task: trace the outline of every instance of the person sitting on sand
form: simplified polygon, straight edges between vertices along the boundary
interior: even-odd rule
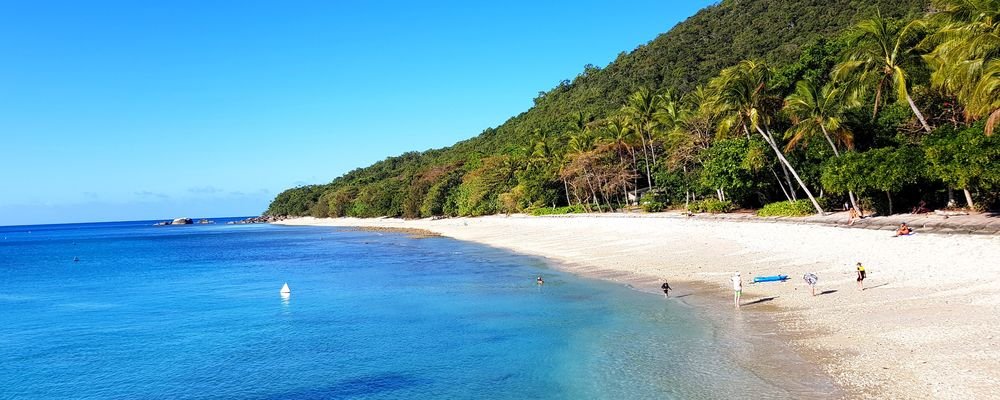
[[[901,223],[900,227],[897,230],[895,235],[893,236],[902,236],[909,235],[913,233],[913,230],[905,223]]]
[[[742,289],[742,280],[739,272],[736,272],[731,278],[733,286],[734,292],[734,306],[738,309],[740,306],[740,301]]]
[[[864,290],[864,286],[863,281],[866,277],[866,272],[864,267],[860,261],[856,265],[857,275],[857,279],[856,279],[859,290]]]
[[[665,299],[666,298],[669,297],[668,291],[672,289],[667,281],[663,281],[665,282],[661,285],[661,289],[663,290]]]

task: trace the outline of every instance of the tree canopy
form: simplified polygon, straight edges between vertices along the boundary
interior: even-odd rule
[[[997,17],[999,0],[936,0],[931,8],[927,1],[760,1],[725,1],[706,8],[645,45],[621,54],[605,68],[587,65],[579,75],[539,94],[530,109],[451,147],[396,156],[350,172],[326,184],[289,189],[278,196],[265,213],[275,215],[426,217],[440,215],[478,215],[570,207],[574,210],[609,211],[655,201],[656,209],[706,199],[754,208],[780,200],[808,199],[816,211],[858,194],[866,207],[889,211],[892,202],[946,204],[953,189],[964,190],[969,207],[997,205],[997,140],[989,134],[1000,121],[1000,38]]]

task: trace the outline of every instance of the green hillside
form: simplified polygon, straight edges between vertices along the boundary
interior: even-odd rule
[[[278,195],[265,213],[272,215],[357,216],[388,216],[475,215],[572,206],[576,209],[609,209],[628,205],[630,191],[652,185],[664,206],[678,203],[676,193],[684,193],[684,201],[716,196],[742,206],[758,206],[780,197],[782,192],[790,199],[800,192],[787,176],[787,169],[773,157],[758,153],[759,162],[744,169],[743,184],[732,185],[734,168],[722,171],[730,177],[725,183],[713,178],[716,166],[704,163],[704,156],[723,153],[723,146],[734,146],[735,156],[749,159],[768,139],[731,143],[726,135],[705,136],[681,158],[686,139],[679,139],[677,119],[664,123],[666,111],[647,115],[647,129],[640,124],[642,115],[621,110],[633,93],[646,90],[660,105],[675,104],[693,125],[695,109],[704,110],[704,104],[693,104],[689,94],[719,75],[722,70],[749,59],[769,64],[769,98],[777,104],[794,90],[796,81],[806,78],[822,85],[850,49],[844,44],[851,39],[845,30],[862,20],[879,14],[895,26],[924,16],[930,2],[923,0],[881,1],[830,0],[822,1],[760,0],[728,0],[705,9],[640,48],[622,53],[604,69],[589,65],[574,79],[564,81],[535,99],[533,107],[498,126],[448,148],[400,155],[350,172],[327,184],[292,188]],[[851,111],[855,117],[844,123],[854,128],[857,145],[870,148],[913,144],[922,138],[899,139],[898,132],[911,122],[906,109],[886,96],[861,98],[861,103],[886,102],[876,119],[862,118],[861,105]],[[788,158],[803,164],[801,188],[820,185],[822,148],[789,149]],[[705,129],[722,133],[720,112],[704,118]],[[783,133],[794,119],[776,115],[771,128]],[[929,68],[914,68],[915,77],[929,76]],[[620,126],[619,141],[610,132]],[[777,141],[784,143],[784,135],[776,132]],[[784,169],[785,181],[777,177]]]

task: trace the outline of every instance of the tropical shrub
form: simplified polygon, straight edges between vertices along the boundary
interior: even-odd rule
[[[665,210],[669,203],[669,200],[666,194],[660,192],[651,191],[644,193],[640,200],[640,204],[643,210],[647,212],[659,212]]]
[[[733,211],[734,207],[732,201],[721,201],[714,199],[708,199],[690,203],[687,210],[693,213],[711,213],[715,214],[720,213],[727,213]]]
[[[758,210],[757,215],[762,217],[775,216],[789,216],[793,217],[802,216],[806,216],[814,214],[815,210],[812,205],[808,200],[798,200],[794,201],[785,201],[766,204],[762,209]]]
[[[546,207],[534,208],[527,210],[529,214],[534,216],[553,215],[570,214],[577,213],[585,213],[586,211],[582,205],[571,205],[573,206],[558,207],[554,208],[550,207]]]

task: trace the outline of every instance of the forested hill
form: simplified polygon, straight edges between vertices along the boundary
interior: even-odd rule
[[[354,170],[328,184],[292,188],[278,195],[266,212],[270,215],[359,216],[380,216],[479,215],[535,206],[571,203],[568,184],[555,173],[542,178],[525,174],[529,157],[541,137],[548,146],[558,149],[570,146],[569,126],[598,122],[622,107],[629,95],[638,89],[669,90],[678,97],[705,83],[724,69],[746,59],[759,60],[775,65],[792,65],[812,62],[800,60],[804,49],[823,52],[824,44],[820,39],[833,37],[856,22],[880,12],[883,17],[902,19],[921,17],[930,5],[928,0],[726,0],[702,10],[645,45],[621,54],[605,68],[588,66],[574,79],[565,81],[536,98],[532,108],[475,137],[447,148],[392,157],[365,168]],[[814,66],[800,65],[777,73],[786,90]],[[486,169],[507,171],[506,175],[478,176]],[[532,193],[510,193],[518,186],[530,189]],[[474,179],[481,181],[479,185],[462,185]],[[522,204],[504,208],[503,202]]]

